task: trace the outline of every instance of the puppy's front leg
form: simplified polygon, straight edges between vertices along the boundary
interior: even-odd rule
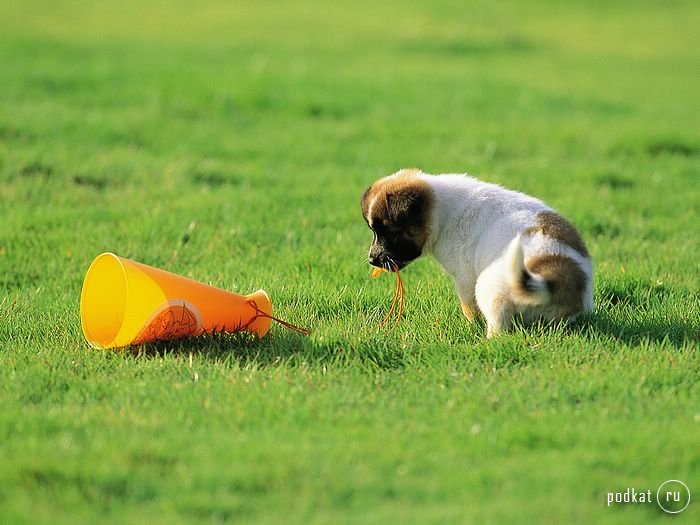
[[[457,283],[457,292],[459,297],[462,310],[467,319],[472,322],[476,320],[479,314],[479,310],[477,304],[474,292],[474,287],[464,284]]]
[[[461,306],[463,313],[468,320],[471,321],[475,321],[476,317],[475,308],[466,303],[460,301]]]

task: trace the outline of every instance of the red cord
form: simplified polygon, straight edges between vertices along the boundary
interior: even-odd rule
[[[304,335],[308,335],[312,333],[312,331],[298,326],[271,315],[259,309],[256,302],[252,299],[247,302],[255,309],[256,313],[245,325],[241,325],[238,329],[245,330],[259,318],[266,318],[275,321],[285,327],[296,332]]]

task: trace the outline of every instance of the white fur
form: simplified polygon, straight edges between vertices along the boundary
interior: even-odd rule
[[[434,176],[420,173],[416,176],[427,183],[433,191],[435,199],[429,237],[423,253],[431,253],[454,279],[460,301],[474,311],[480,309],[488,322],[488,335],[492,336],[508,327],[513,315],[521,314],[526,318],[538,316],[556,318],[546,307],[550,294],[542,279],[534,275],[535,283],[541,282],[529,299],[517,298],[512,292],[514,279],[518,278],[526,260],[537,255],[556,254],[568,257],[578,264],[587,277],[587,288],[583,300],[585,313],[593,309],[592,261],[569,246],[541,234],[521,236],[522,232],[537,225],[537,213],[554,210],[536,198],[464,175],[442,175]]]
[[[367,218],[368,223],[370,227],[371,228],[373,224],[373,209],[377,201],[377,196],[375,195],[372,199],[368,205]]]

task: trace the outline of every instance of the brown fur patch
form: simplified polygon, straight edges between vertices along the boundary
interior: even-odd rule
[[[537,225],[527,228],[523,233],[526,235],[533,235],[539,232],[560,242],[571,247],[585,257],[589,257],[589,253],[582,238],[575,228],[561,215],[553,211],[544,211],[537,214]]]
[[[548,254],[531,257],[524,262],[528,271],[544,278],[550,288],[552,295],[551,305],[559,309],[562,316],[570,316],[581,312],[583,308],[583,298],[587,282],[587,277],[583,270],[571,259],[565,256]]]
[[[407,236],[413,239],[419,246],[423,246],[430,233],[430,219],[434,201],[432,190],[426,182],[417,178],[417,174],[421,173],[420,169],[410,168],[401,170],[391,176],[380,179],[366,190],[362,198],[362,209],[364,217],[371,224],[379,221],[385,226],[401,228]]]

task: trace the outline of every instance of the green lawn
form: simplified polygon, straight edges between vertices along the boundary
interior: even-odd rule
[[[317,2],[43,1],[0,2],[0,523],[552,523],[665,523],[668,518],[655,504],[606,505],[607,492],[652,489],[669,479],[685,480],[694,498],[678,522],[697,523],[700,517],[700,127],[700,5],[696,2],[426,2],[422,3],[358,1],[344,5]],[[486,342],[483,327],[464,321],[451,283],[433,260],[421,260],[402,272],[407,291],[405,315],[394,332],[371,328],[389,308],[395,282],[388,276],[371,281],[365,259],[371,236],[360,215],[359,195],[374,179],[410,165],[433,173],[463,171],[542,197],[579,227],[596,262],[595,313],[576,327],[530,328]],[[275,326],[265,339],[217,336],[108,352],[89,348],[81,335],[78,307],[82,279],[92,258],[106,250],[240,293],[266,288],[280,317],[315,330],[308,338]]]

